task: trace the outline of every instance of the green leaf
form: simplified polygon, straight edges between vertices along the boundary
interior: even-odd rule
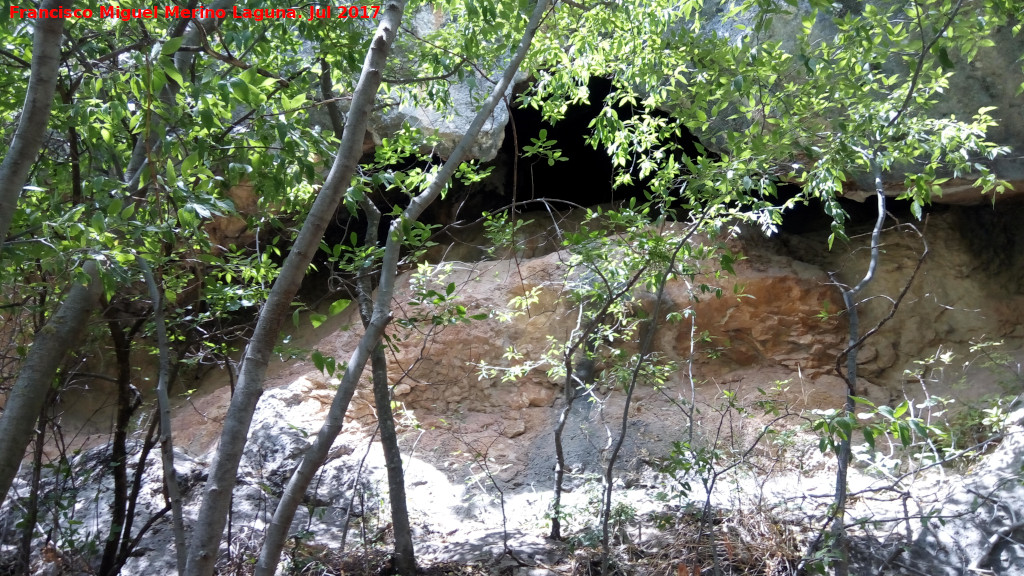
[[[947,70],[951,70],[955,68],[954,64],[950,58],[948,52],[946,48],[939,46],[935,53],[942,67]]]
[[[327,319],[327,315],[320,314],[314,313],[310,313],[310,321],[314,329],[322,325],[325,320]]]
[[[246,82],[237,77],[231,79],[229,82],[229,86],[233,95],[240,101],[248,103],[251,97],[250,87]]]
[[[152,94],[156,94],[160,92],[167,83],[167,77],[162,68],[153,70],[152,79],[147,88],[148,92]]]
[[[106,212],[108,217],[112,218],[118,215],[122,208],[123,204],[123,200],[120,198],[114,198],[108,206]]]
[[[915,433],[924,438],[926,438],[930,436],[927,426],[919,419],[914,418],[907,420],[908,424]]]
[[[181,75],[176,68],[173,63],[169,58],[161,58],[160,62],[163,70],[167,77],[175,81],[180,86],[184,86],[184,81]]]
[[[816,8],[802,18],[802,29],[804,35],[810,35],[817,17],[818,12]]]
[[[177,212],[178,220],[181,226],[185,228],[192,229],[198,228],[199,221],[195,214],[192,210],[185,208],[180,208]]]
[[[836,418],[835,423],[836,427],[841,431],[840,437],[844,440],[849,440],[851,437],[854,424],[852,420],[848,417]]]
[[[171,39],[164,43],[161,49],[161,55],[165,56],[169,56],[175,53],[179,49],[182,44],[184,37],[180,36]]]
[[[166,182],[168,186],[173,186],[177,181],[177,175],[175,170],[173,161],[170,159],[168,159],[165,166],[165,174]]]
[[[856,396],[849,397],[857,404],[865,405],[871,407],[875,407],[875,404],[869,400],[865,398]]]
[[[197,153],[193,152],[182,161],[181,170],[182,177],[186,177],[191,174],[193,168],[197,165],[199,158]]]
[[[256,68],[250,67],[243,71],[239,76],[240,79],[250,85],[252,85],[257,82],[258,78],[258,72]]]
[[[328,316],[334,316],[346,309],[351,303],[351,300],[345,299],[340,299],[333,302],[329,307]]]
[[[911,438],[911,431],[909,425],[905,422],[899,422],[897,426],[899,439],[903,447],[909,447],[912,441]]]
[[[875,436],[876,432],[873,427],[869,426],[865,426],[863,430],[863,434],[866,442],[869,446],[872,451],[876,450],[875,449]]]

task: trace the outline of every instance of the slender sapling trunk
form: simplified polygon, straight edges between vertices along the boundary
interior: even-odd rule
[[[849,417],[854,417],[856,406],[854,397],[858,395],[857,384],[857,358],[860,345],[859,318],[856,297],[872,280],[876,272],[880,253],[880,239],[885,217],[885,206],[886,202],[880,169],[875,159],[871,157],[871,165],[875,182],[878,214],[871,236],[871,246],[868,270],[858,284],[842,292],[845,307],[848,313],[849,321],[846,374],[842,375],[847,383],[848,393],[845,404],[845,411]],[[833,506],[832,547],[838,552],[834,570],[835,576],[849,576],[849,561],[844,518],[847,498],[847,479],[852,450],[851,445],[851,438],[841,438],[838,456],[835,495]]]

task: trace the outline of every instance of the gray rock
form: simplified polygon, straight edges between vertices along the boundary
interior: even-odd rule
[[[470,71],[462,80],[454,78],[448,83],[447,94],[450,105],[441,110],[417,104],[421,87],[417,85],[395,85],[389,97],[398,104],[385,109],[371,119],[369,128],[374,144],[380,144],[381,140],[398,132],[404,124],[433,133],[440,140],[432,152],[443,158],[447,158],[469,128],[479,106],[490,94],[495,79],[504,71],[500,62],[487,72],[491,78],[485,78],[475,71]],[[503,105],[499,104],[481,130],[468,153],[468,158],[488,161],[495,158],[503,142],[505,128],[509,120],[509,110]],[[418,37],[423,38],[440,29],[447,21],[447,17],[439,17],[430,6],[424,6],[411,16],[408,23]],[[394,58],[398,62],[405,58],[398,45]],[[506,91],[506,97],[511,98],[514,82]],[[525,75],[520,73],[515,80],[525,81]]]
[[[1024,149],[1024,98],[1015,94],[1024,80],[1024,72],[1018,59],[1024,51],[1024,35],[1015,37],[1008,26],[992,32],[993,47],[980,49],[974,61],[968,63],[957,55],[950,55],[955,67],[955,72],[946,91],[931,112],[933,118],[954,116],[968,121],[983,107],[997,107],[990,113],[999,124],[988,131],[988,140],[1015,150]],[[811,13],[809,2],[801,0],[796,10],[779,2],[783,12],[772,16],[772,26],[758,40],[763,42],[780,41],[784,50],[792,50],[801,29],[803,17]],[[727,3],[705,3],[702,15],[705,32],[735,41],[748,34],[755,22],[753,14],[740,15],[736,20],[725,21]],[[1018,153],[992,160],[980,160],[999,177],[1012,182],[1024,182],[1024,158]],[[942,198],[933,198],[937,203],[968,204],[990,201],[979,196],[968,179],[947,182]],[[728,108],[712,121],[706,134],[697,136],[712,149],[724,150],[724,143],[708,136],[722,129],[743,130],[750,124],[743,119],[727,119],[731,114]],[[827,42],[837,31],[830,14],[823,11],[818,16],[812,32],[812,41]],[[873,194],[873,180],[867,173],[854,175],[856,190],[847,190],[847,197],[862,199]],[[885,176],[894,196],[902,191],[904,176],[898,169]],[[833,3],[833,14],[860,10],[860,3],[853,0]]]
[[[1024,547],[1020,543],[1024,533],[1024,523],[1020,513],[1024,508],[1024,486],[1021,482],[1021,471],[1024,464],[1024,428],[1019,424],[1009,428],[1001,444],[978,467],[962,489],[956,491],[936,513],[943,518],[925,521],[911,548],[892,565],[897,568],[892,574],[929,574],[935,576],[957,576],[965,574],[984,574],[1007,575],[1024,573]],[[1019,410],[1014,417],[1019,423],[1024,417],[1024,411]]]

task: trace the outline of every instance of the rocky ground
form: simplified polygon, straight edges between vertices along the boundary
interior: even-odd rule
[[[468,413],[460,422],[406,428],[403,434],[407,486],[418,556],[427,574],[587,574],[596,555],[595,526],[600,484],[594,477],[607,435],[601,420],[622,406],[610,401],[603,409],[576,410],[567,443],[572,473],[566,498],[571,536],[565,544],[546,540],[551,493],[549,436],[537,435],[527,461],[501,449],[506,438],[501,428],[480,425],[485,415]],[[937,467],[905,479],[893,490],[893,475],[857,467],[851,477],[852,506],[849,515],[861,573],[873,573],[887,560],[889,573],[952,575],[974,568],[994,574],[1014,574],[1024,549],[1015,543],[1024,496],[1020,480],[1024,434],[1018,425],[965,475]],[[711,497],[721,563],[746,574],[791,574],[827,512],[835,473],[831,458],[821,455],[812,438],[795,425],[778,427],[794,434],[785,442],[767,443],[740,466],[724,472],[740,456],[730,446],[746,447],[765,420],[753,418],[732,430],[714,471],[721,471]],[[654,469],[661,434],[680,429],[667,415],[674,407],[651,394],[629,421],[634,440],[617,474],[613,559],[633,574],[698,573],[711,567],[709,547],[695,538],[707,493],[698,474],[679,477],[690,482],[690,491]],[[390,536],[382,452],[368,440],[373,428],[353,424],[339,440],[294,528],[303,537],[292,542],[285,557],[292,574],[383,574]],[[300,381],[268,392],[255,421],[236,491],[228,573],[245,573],[279,493],[308,433],[300,425],[307,382]],[[82,573],[74,568],[75,546],[85,547],[109,522],[104,503],[110,492],[109,480],[101,477],[103,450],[86,451],[75,466],[79,476],[75,490],[48,480],[47,492],[63,491],[79,504],[61,513],[62,560],[40,564],[37,573]],[[157,522],[125,569],[125,574],[162,574],[174,571],[169,524]],[[195,518],[207,460],[178,453],[176,468],[189,494],[185,518]],[[140,502],[141,517],[156,513],[163,506],[158,460],[151,457]],[[709,406],[705,406],[704,425],[721,417]],[[14,534],[8,512],[6,535]]]

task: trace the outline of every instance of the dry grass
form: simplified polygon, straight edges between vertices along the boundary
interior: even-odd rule
[[[799,533],[794,527],[775,520],[767,513],[745,513],[719,519],[712,524],[713,534],[709,534],[709,525],[701,523],[698,514],[660,515],[643,519],[647,526],[659,525],[659,529],[639,543],[621,544],[613,549],[610,574],[633,576],[697,576],[703,574],[713,574],[716,562],[722,575],[767,576],[782,576],[795,575],[801,556]],[[575,552],[569,573],[573,576],[595,576],[600,574],[601,555],[599,550],[588,549]]]

